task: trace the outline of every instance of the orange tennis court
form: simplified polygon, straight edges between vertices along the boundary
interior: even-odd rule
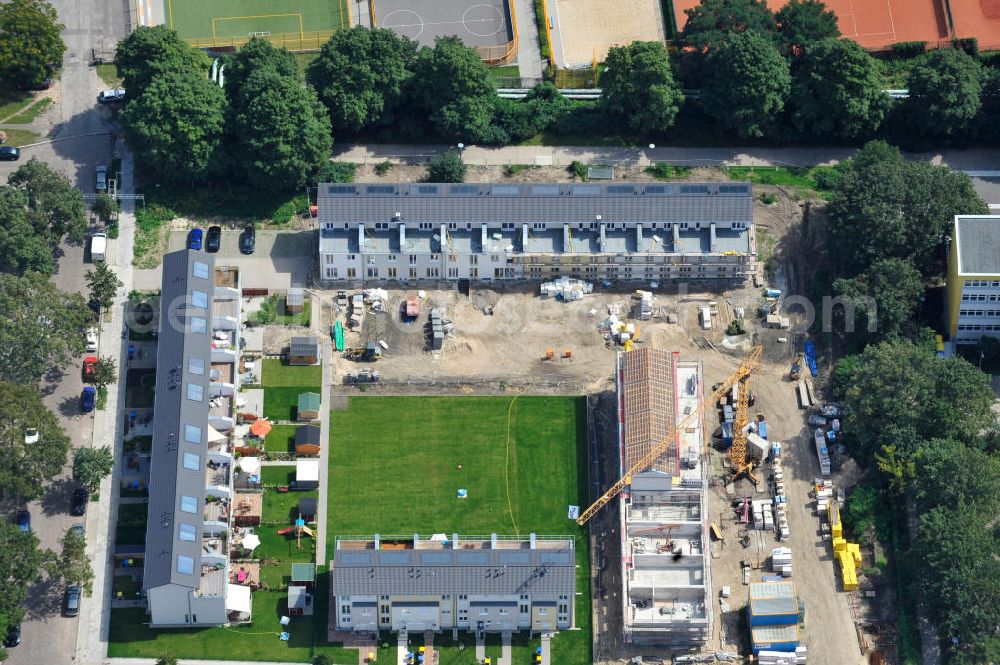
[[[870,50],[881,50],[896,42],[917,41],[927,41],[929,46],[937,46],[950,40],[945,8],[945,0],[824,0],[826,6],[837,14],[840,33]],[[672,0],[678,30],[682,30],[687,20],[684,10],[693,8],[700,4],[699,0]],[[1000,17],[1000,0],[951,0],[953,9],[956,4],[987,4],[996,6],[997,17]],[[785,0],[768,0],[769,7],[776,11],[785,4]],[[1000,18],[994,21],[997,34],[997,41],[1000,41]],[[979,36],[974,34],[957,36]]]
[[[981,50],[1000,50],[1000,0],[947,0],[950,7],[955,36],[959,38],[977,37]]]

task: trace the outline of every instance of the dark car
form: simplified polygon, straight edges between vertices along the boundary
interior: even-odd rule
[[[210,226],[205,237],[205,251],[212,253],[218,252],[221,246],[221,236],[222,230],[220,226]]]
[[[86,413],[92,411],[95,407],[97,389],[92,386],[84,386],[81,396],[81,410]]]
[[[89,492],[84,488],[81,487],[74,490],[70,514],[76,516],[81,516],[85,514],[89,500]]]
[[[21,510],[16,513],[15,522],[18,528],[22,532],[31,532],[31,518],[30,513],[26,510]]]
[[[240,236],[239,243],[240,252],[247,255],[253,254],[255,249],[255,228],[252,224],[248,224]]]
[[[6,635],[2,645],[7,648],[12,648],[18,646],[21,642],[21,624],[16,624],[8,627]]]
[[[41,91],[49,89],[53,82],[51,78],[46,78],[40,81],[21,81],[17,86],[18,90],[25,91]]]
[[[5,161],[15,161],[19,160],[20,154],[20,149],[12,146],[0,146],[0,160]]]
[[[76,617],[79,613],[81,590],[79,585],[70,585],[65,592],[65,608],[64,612],[66,617]]]
[[[194,228],[189,231],[187,238],[187,247],[191,250],[202,250],[203,233],[200,228]]]

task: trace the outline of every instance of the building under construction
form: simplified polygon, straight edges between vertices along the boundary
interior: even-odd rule
[[[622,560],[624,639],[626,643],[663,646],[680,651],[699,647],[707,641],[711,628],[710,577],[708,548],[705,471],[702,464],[703,438],[703,418],[695,418],[684,430],[674,433],[676,423],[698,410],[703,398],[702,371],[700,362],[681,362],[677,353],[647,347],[618,355],[616,377],[618,401],[619,461],[622,475],[667,436],[675,440],[649,469],[634,475],[619,504]]]

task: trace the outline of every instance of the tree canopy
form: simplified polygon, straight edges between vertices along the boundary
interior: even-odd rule
[[[942,268],[944,239],[956,214],[988,214],[988,207],[975,191],[969,177],[944,166],[904,160],[898,149],[880,141],[872,141],[862,148],[843,166],[828,208],[828,249],[841,275],[853,278],[881,259],[896,258],[909,260],[925,277],[938,274]]]
[[[0,495],[30,501],[42,495],[44,483],[60,472],[65,464],[70,443],[57,418],[43,403],[41,394],[35,384],[21,385],[0,380]],[[33,428],[38,430],[39,438],[36,443],[25,444],[25,431]]]
[[[65,585],[78,585],[89,595],[92,591],[92,584],[94,575],[89,555],[86,551],[86,538],[70,528],[64,536],[61,542],[62,550],[54,566],[55,571]]]
[[[764,0],[702,0],[699,5],[685,11],[687,19],[683,29],[679,35],[682,45],[699,50],[716,48],[728,35],[753,31],[770,37],[775,29],[774,16]]]
[[[11,522],[4,520],[0,522],[0,632],[5,636],[8,627],[20,623],[24,615],[24,608],[29,592],[29,586],[40,579],[51,559],[51,554],[39,549],[37,537],[31,532],[22,532]]]
[[[96,263],[94,268],[88,271],[85,276],[90,292],[91,299],[99,302],[102,308],[106,309],[111,307],[118,289],[124,285],[117,276],[104,262]]]
[[[73,475],[85,488],[92,492],[97,490],[102,480],[110,474],[113,468],[114,456],[109,446],[97,448],[75,448],[73,455]]]
[[[423,111],[436,131],[444,138],[467,143],[495,141],[497,130],[493,122],[497,97],[489,78],[488,71],[476,50],[466,46],[456,37],[442,37],[435,40],[435,47],[421,49],[417,56],[410,85],[411,96],[418,109]]]
[[[464,182],[467,169],[460,155],[454,151],[449,151],[432,159],[428,168],[428,181],[440,183],[459,183]]]
[[[226,59],[223,77],[226,94],[231,104],[238,104],[243,97],[241,91],[252,74],[268,70],[280,76],[298,80],[299,74],[295,56],[287,50],[275,48],[270,42],[258,37],[252,38],[232,56]]]
[[[870,335],[872,339],[885,339],[900,336],[910,321],[924,291],[923,280],[918,270],[907,260],[893,258],[876,262],[863,273],[853,278],[836,280],[833,285],[835,294],[846,297],[854,303],[861,321],[855,321],[855,332],[861,334],[868,330],[870,322],[874,322],[875,331]],[[875,303],[875,311],[870,311],[868,298]]]
[[[819,0],[791,0],[775,13],[778,40],[784,53],[794,57],[807,54],[813,46],[823,40],[840,37],[841,33],[839,29],[837,15],[827,8],[825,4]]]
[[[660,42],[634,42],[629,45],[611,48],[605,61],[606,68],[600,80],[602,91],[601,102],[609,114],[621,118],[631,131],[645,134],[663,132],[673,125],[684,96],[674,78],[666,49]]]
[[[65,27],[58,22],[57,12],[52,5],[44,0],[10,0],[0,4],[0,80],[8,88],[23,82],[33,83],[42,81],[49,75],[50,67],[57,67],[61,65],[66,47],[59,32]]]
[[[31,271],[49,275],[55,271],[55,264],[50,237],[38,234],[28,218],[26,195],[22,192],[7,186],[0,186],[0,269],[8,273],[21,274]]]
[[[705,66],[705,80],[701,90],[701,101],[707,113],[713,116],[722,127],[735,131],[740,137],[761,137],[783,109],[790,90],[789,66],[770,39],[756,32],[744,32],[730,35],[708,54]]]
[[[7,185],[23,192],[26,197],[28,219],[38,235],[47,237],[53,247],[59,243],[66,234],[77,243],[83,242],[86,226],[86,208],[81,192],[68,177],[51,169],[48,165],[33,157],[9,176]]]
[[[982,70],[978,61],[959,49],[936,49],[927,54],[911,71],[907,81],[910,96],[906,101],[907,118],[910,128],[925,135],[939,137],[960,135],[968,130],[981,108]]]
[[[831,38],[811,44],[794,68],[792,78],[793,122],[797,130],[804,135],[849,140],[867,137],[875,132],[889,113],[893,101],[882,91],[881,64],[856,42]]]
[[[174,31],[163,25],[158,25],[153,27],[139,26],[117,44],[115,63],[118,75],[122,78],[125,89],[129,91],[129,100],[134,99],[147,90],[153,79],[162,74],[186,72],[197,72],[201,77],[206,79],[210,61],[205,53],[190,46]]]
[[[355,132],[392,121],[404,96],[405,86],[410,77],[417,50],[417,43],[388,29],[357,26],[349,30],[337,31],[322,48],[318,57],[311,63],[307,72],[307,80],[316,88],[319,98],[328,109],[334,130],[344,130]]]
[[[0,274],[0,310],[5,313],[0,319],[0,381],[33,386],[51,366],[64,366],[84,351],[85,332],[91,320],[85,300],[79,294],[61,292],[45,277],[37,273],[29,273],[22,277]]]
[[[173,183],[195,181],[208,173],[221,142],[225,116],[226,102],[223,91],[203,74],[190,69],[180,69],[156,76],[130,100],[121,113],[124,132],[129,145],[146,166],[163,180]]]

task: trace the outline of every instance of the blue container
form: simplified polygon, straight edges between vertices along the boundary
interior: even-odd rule
[[[792,652],[801,644],[797,622],[788,625],[755,627],[751,629],[751,640],[752,651],[755,656],[762,650]]]
[[[767,423],[764,421],[759,421],[757,427],[759,436],[764,439],[768,439],[767,432]]]
[[[768,298],[778,298],[781,296],[782,290],[769,288],[765,290],[765,296]]]

